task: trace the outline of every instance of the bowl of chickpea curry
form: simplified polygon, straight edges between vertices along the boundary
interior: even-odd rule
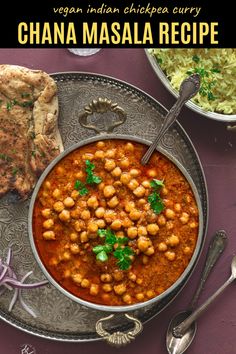
[[[202,241],[202,217],[201,205],[196,188],[190,177],[181,165],[164,151],[155,151],[148,164],[142,167],[140,161],[147,148],[148,142],[138,138],[111,134],[106,136],[89,138],[64,152],[51,163],[41,177],[35,189],[31,202],[29,218],[29,233],[33,252],[40,266],[50,282],[66,295],[81,304],[101,310],[110,311],[134,310],[161,299],[168,294],[189,275],[199,255]]]

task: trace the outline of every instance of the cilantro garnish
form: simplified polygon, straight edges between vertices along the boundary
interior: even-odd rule
[[[86,164],[86,168],[85,170],[87,174],[86,183],[89,184],[98,184],[102,182],[102,181],[101,177],[97,176],[93,173],[94,168],[95,170],[95,165],[93,164],[88,160],[86,160],[85,163]]]
[[[93,251],[96,255],[96,259],[100,261],[104,262],[108,260],[110,254],[112,253],[114,257],[118,259],[117,265],[118,265],[121,270],[125,270],[128,269],[131,263],[131,258],[129,257],[134,254],[133,250],[129,247],[127,246],[123,246],[130,240],[126,237],[117,237],[113,231],[109,229],[99,229],[98,232],[99,237],[104,238],[105,238],[104,243],[103,245],[98,245],[94,247],[93,246]],[[114,245],[117,245],[116,249],[114,251]]]
[[[82,196],[86,195],[89,192],[84,183],[79,180],[76,180],[74,187],[75,190],[79,191],[79,194]]]
[[[150,183],[151,186],[154,191],[148,196],[148,201],[151,206],[151,207],[156,214],[160,214],[164,209],[164,207],[165,207],[159,192],[162,187],[164,187],[164,183],[163,180],[161,180],[153,179]]]

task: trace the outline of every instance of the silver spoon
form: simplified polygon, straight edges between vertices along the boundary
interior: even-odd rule
[[[169,128],[176,120],[180,112],[183,105],[190,99],[196,95],[200,88],[200,76],[197,74],[192,74],[182,82],[180,88],[179,92],[179,96],[176,102],[170,110],[166,116],[159,132],[157,136],[144,155],[141,160],[141,164],[143,165],[147,164],[152,154],[158,145],[160,140]]]
[[[206,281],[213,267],[216,263],[219,257],[223,251],[226,245],[227,239],[225,231],[220,230],[212,237],[207,254],[204,267],[200,281],[199,285],[189,305],[188,309],[175,315],[171,321],[168,327],[166,338],[166,343],[167,349],[169,354],[180,354],[184,352],[188,348],[192,341],[195,335],[197,327],[196,322],[191,324],[186,333],[180,338],[174,335],[173,330],[177,326],[183,321],[190,316],[203,288]]]
[[[227,287],[229,285],[236,279],[236,256],[234,256],[231,263],[231,275],[225,283],[209,298],[196,310],[187,318],[177,326],[173,328],[173,332],[176,337],[181,337],[185,334],[188,329],[192,324],[208,307]]]

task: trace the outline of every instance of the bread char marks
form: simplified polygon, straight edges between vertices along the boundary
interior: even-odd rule
[[[54,157],[56,157],[63,148],[57,125],[58,111],[58,102],[56,85],[53,79],[47,74],[41,71],[35,71],[16,66],[8,65],[0,65],[0,197],[9,191],[16,190],[23,200],[28,196],[35,184],[38,177]]]

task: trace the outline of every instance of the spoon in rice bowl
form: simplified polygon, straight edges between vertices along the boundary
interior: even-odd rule
[[[170,110],[166,116],[159,132],[157,136],[144,155],[141,160],[142,165],[146,165],[151,157],[159,142],[165,133],[169,128],[176,120],[184,104],[189,100],[196,95],[200,88],[200,74],[192,74],[182,82],[180,88],[179,92],[179,96],[176,102]]]

